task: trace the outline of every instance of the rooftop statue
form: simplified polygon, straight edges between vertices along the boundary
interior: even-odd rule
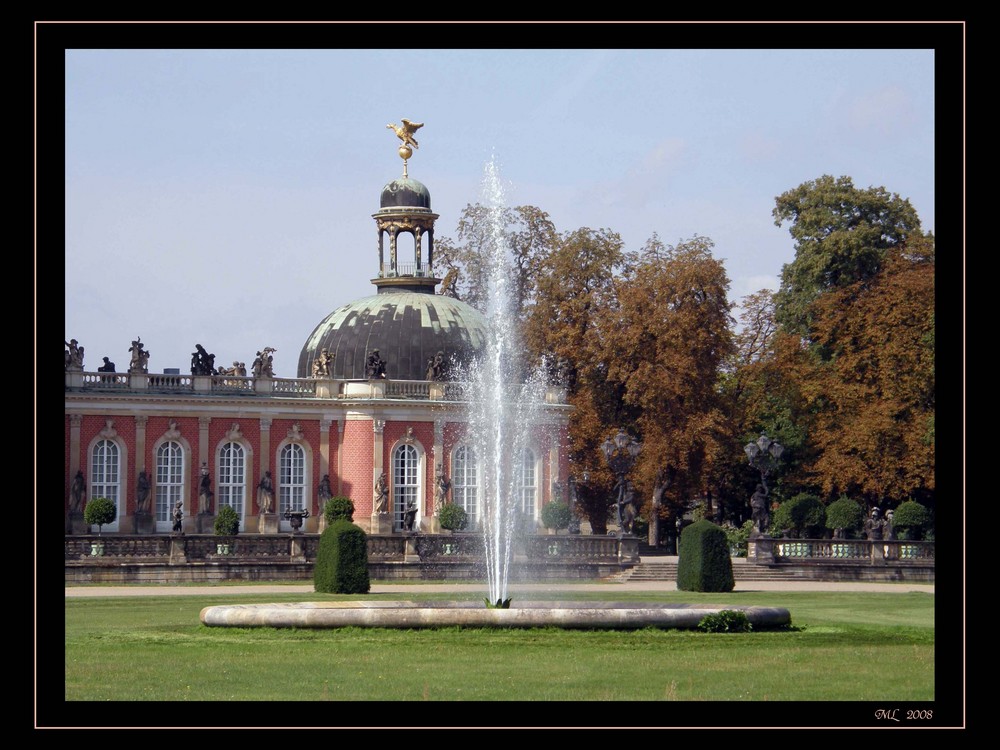
[[[398,126],[394,123],[390,123],[386,127],[393,130],[398,137],[404,144],[413,148],[418,148],[418,144],[413,135],[417,129],[423,127],[423,123],[414,123],[407,119],[401,119],[402,127]]]

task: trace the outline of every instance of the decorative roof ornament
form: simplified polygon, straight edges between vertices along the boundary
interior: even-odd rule
[[[423,123],[415,123],[405,118],[401,119],[402,126],[399,126],[394,123],[387,124],[387,128],[393,130],[402,143],[398,150],[398,154],[403,160],[403,178],[407,179],[407,161],[412,155],[414,149],[419,148],[418,142],[413,136],[416,130],[423,127]]]

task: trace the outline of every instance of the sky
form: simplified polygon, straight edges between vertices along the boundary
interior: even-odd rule
[[[385,126],[405,118],[423,123],[407,171],[430,190],[438,237],[453,238],[464,206],[482,200],[485,166],[496,160],[509,205],[533,205],[547,212],[560,233],[586,227],[619,232],[628,250],[638,250],[655,233],[667,245],[707,236],[728,271],[731,301],[763,288],[777,289],[782,266],[795,258],[792,237],[771,215],[777,195],[823,175],[850,176],[859,189],[878,185],[911,201],[926,230],[935,230],[935,53],[933,49],[722,49],[248,48],[131,48],[123,45],[65,50],[65,336],[85,346],[85,370],[95,371],[105,356],[127,371],[130,342],[139,336],[150,354],[150,373],[174,367],[187,374],[196,343],[215,354],[217,366],[252,362],[258,349],[273,347],[275,376],[295,378],[300,351],[316,326],[337,307],[375,292],[378,238],[374,219],[383,185],[403,175],[397,137]]]

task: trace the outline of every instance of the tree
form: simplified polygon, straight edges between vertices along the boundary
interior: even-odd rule
[[[570,511],[569,507],[566,503],[559,500],[554,500],[543,506],[541,510],[540,517],[541,522],[544,527],[557,531],[568,528],[570,520]]]
[[[467,205],[460,217],[457,229],[458,245],[445,236],[435,242],[435,265],[442,269],[458,271],[457,287],[459,298],[481,311],[486,303],[488,254],[496,251],[498,230],[503,245],[510,254],[513,267],[513,293],[516,316],[522,320],[534,296],[535,279],[541,259],[551,252],[557,238],[555,227],[547,213],[533,206],[496,209],[478,203]]]
[[[771,290],[763,289],[743,298],[740,303],[739,326],[735,333],[732,354],[724,364],[720,388],[731,429],[727,451],[734,459],[721,465],[717,476],[720,503],[724,508],[724,517],[741,519],[750,518],[749,499],[761,477],[743,458],[743,447],[764,433],[784,446],[785,450],[772,492],[777,497],[783,496],[783,480],[802,479],[798,468],[809,453],[807,441],[809,412],[801,391],[799,372],[808,355],[801,345],[801,339],[785,332],[777,324],[775,313],[775,295]]]
[[[636,485],[650,500],[644,504],[644,514],[654,528],[662,512],[666,516],[665,500],[680,512],[708,490],[705,480],[719,463],[732,461],[725,453],[725,436],[729,431],[718,388],[721,366],[733,349],[727,276],[723,264],[712,256],[712,241],[700,236],[674,246],[665,246],[654,235],[636,262],[616,284],[616,304],[602,311],[599,361],[606,363],[608,380],[621,385],[623,405],[634,409],[634,421],[644,445],[634,471]]]
[[[820,294],[872,278],[879,270],[888,250],[899,246],[911,236],[920,234],[920,222],[916,212],[908,201],[879,187],[862,190],[855,187],[851,178],[825,175],[778,196],[772,213],[777,226],[790,222],[789,230],[795,241],[795,259],[783,267],[777,302],[778,321],[788,331],[805,337],[809,336],[812,323],[811,306]]]
[[[577,475],[588,472],[591,480],[577,485],[579,507],[586,514],[595,533],[605,532],[614,479],[603,460],[599,447],[611,426],[621,418],[621,390],[619,384],[608,382],[606,362],[600,356],[598,321],[600,312],[616,304],[613,278],[625,268],[628,259],[620,236],[606,229],[581,228],[560,235],[551,252],[539,260],[534,304],[530,307],[525,328],[525,343],[530,357],[550,363],[555,377],[567,388],[567,400],[574,408],[568,427],[568,453]]]
[[[115,502],[106,497],[94,497],[89,500],[84,509],[84,521],[89,525],[97,525],[99,530],[100,536],[103,525],[113,523],[117,515],[117,508]]]
[[[912,496],[930,502],[935,485],[934,424],[935,399],[934,342],[934,244],[930,238],[917,237],[888,253],[877,275],[820,296],[811,308],[815,339],[826,355],[813,357],[802,373],[802,387],[814,416],[809,439],[818,451],[810,467],[825,492],[832,496],[843,493],[864,499],[869,509],[886,499],[900,501]]]

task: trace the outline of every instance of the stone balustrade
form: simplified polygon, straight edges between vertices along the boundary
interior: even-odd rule
[[[776,539],[762,537],[749,540],[749,560],[760,563],[830,563],[834,562],[880,564],[893,563],[934,564],[935,542],[900,540],[885,540],[871,541],[867,540],[813,539]]]
[[[91,560],[98,557],[107,562],[141,559],[182,559],[188,562],[213,560],[223,557],[231,561],[240,560],[261,562],[287,560],[297,556],[314,562],[318,549],[320,534],[246,534],[223,536],[209,534],[107,535],[74,535],[65,537],[65,561]],[[614,562],[637,559],[638,539],[633,537],[584,536],[580,535],[538,535],[527,537],[515,547],[515,554],[523,554],[528,560],[574,562]],[[413,547],[421,561],[480,561],[484,556],[483,537],[476,533],[367,535],[369,560],[374,562],[401,561],[406,557],[408,544]]]
[[[465,401],[465,383],[449,382],[387,380],[375,382],[375,386],[369,387],[370,381],[335,380],[307,378],[259,378],[222,375],[188,375],[133,373],[108,373],[65,371],[65,386],[67,390],[108,392],[205,393],[233,396],[253,396],[268,395],[284,398],[321,398],[428,400]],[[543,395],[547,404],[566,404],[566,389],[550,385]]]

